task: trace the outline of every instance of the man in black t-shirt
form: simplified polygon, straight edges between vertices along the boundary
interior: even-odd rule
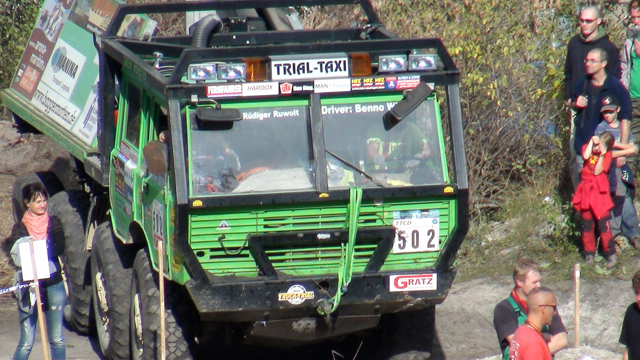
[[[523,258],[518,261],[514,268],[513,277],[515,285],[509,297],[497,304],[494,310],[494,317],[493,321],[500,344],[503,359],[508,359],[508,350],[513,335],[519,326],[526,320],[527,314],[527,306],[526,301],[529,294],[533,289],[541,286],[541,270],[539,266],[535,261]],[[558,313],[553,316],[550,326],[542,329],[552,355],[568,345],[567,336],[567,331]]]
[[[627,347],[623,355],[623,360],[640,360],[640,270],[634,276],[632,280],[632,284],[635,295],[636,302],[632,303],[627,309],[623,322],[621,334],[619,342]]]

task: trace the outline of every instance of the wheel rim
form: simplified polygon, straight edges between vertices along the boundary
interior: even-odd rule
[[[70,323],[72,319],[72,311],[70,301],[70,296],[68,280],[66,272],[66,265],[64,261],[59,256],[58,260],[60,264],[60,273],[62,278],[66,296],[67,301],[64,308],[63,314],[66,321]]]
[[[133,355],[132,353],[134,359],[141,359],[143,355],[143,351],[144,347],[143,345],[142,326],[142,320],[140,299],[139,290],[136,285],[135,293],[133,299],[132,307],[133,313],[132,326],[134,327],[133,332]]]
[[[96,313],[97,323],[96,325],[100,342],[103,348],[107,347],[110,341],[109,324],[110,326],[108,298],[107,297],[106,286],[102,272],[98,271],[95,275],[94,284],[97,303],[96,304]]]
[[[58,259],[60,266],[60,273],[62,278],[66,296],[68,300],[70,296],[68,280],[66,269],[66,265],[62,258],[58,258]]]

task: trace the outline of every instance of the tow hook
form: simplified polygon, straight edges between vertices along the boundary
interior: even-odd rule
[[[331,300],[327,301],[326,299],[319,299],[315,304],[320,314],[324,314],[323,318],[326,324],[329,325],[331,324],[331,315],[330,317],[332,307],[333,305],[333,301]]]

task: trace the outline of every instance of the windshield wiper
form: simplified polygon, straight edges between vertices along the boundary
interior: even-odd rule
[[[337,159],[350,168],[356,171],[362,175],[369,179],[376,184],[381,187],[386,187],[387,185],[374,178],[374,177],[362,170],[357,167],[353,164],[335,154],[329,150],[325,148],[325,151],[332,156]]]

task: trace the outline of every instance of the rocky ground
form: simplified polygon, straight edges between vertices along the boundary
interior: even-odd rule
[[[509,276],[499,278],[487,278],[455,284],[445,302],[437,307],[436,336],[440,350],[435,351],[433,358],[453,360],[482,359],[498,359],[499,347],[492,324],[493,310],[494,305],[509,294],[512,284]],[[603,277],[597,281],[584,281],[581,285],[580,312],[580,348],[563,350],[556,356],[556,360],[587,359],[601,360],[620,359],[623,350],[617,341],[625,308],[634,301],[629,279],[622,280],[612,277]],[[11,192],[13,182],[22,175],[33,171],[51,170],[57,173],[64,182],[69,182],[70,175],[67,169],[68,155],[43,135],[19,135],[5,116],[5,120],[0,119],[0,243],[8,237],[13,222],[11,211]],[[10,295],[0,295],[0,359],[10,359],[19,337],[18,319],[14,301]],[[557,292],[560,313],[569,332],[570,346],[573,346],[575,330],[574,321],[574,286],[572,281],[544,283]],[[68,351],[67,358],[88,360],[99,359],[96,339],[76,335],[68,330],[66,334]],[[10,284],[11,271],[4,253],[0,252],[0,290]],[[42,359],[42,351],[39,345],[34,348],[31,359],[36,360]],[[317,354],[317,359],[341,358],[329,352]],[[341,354],[346,359],[353,359],[353,354]]]

